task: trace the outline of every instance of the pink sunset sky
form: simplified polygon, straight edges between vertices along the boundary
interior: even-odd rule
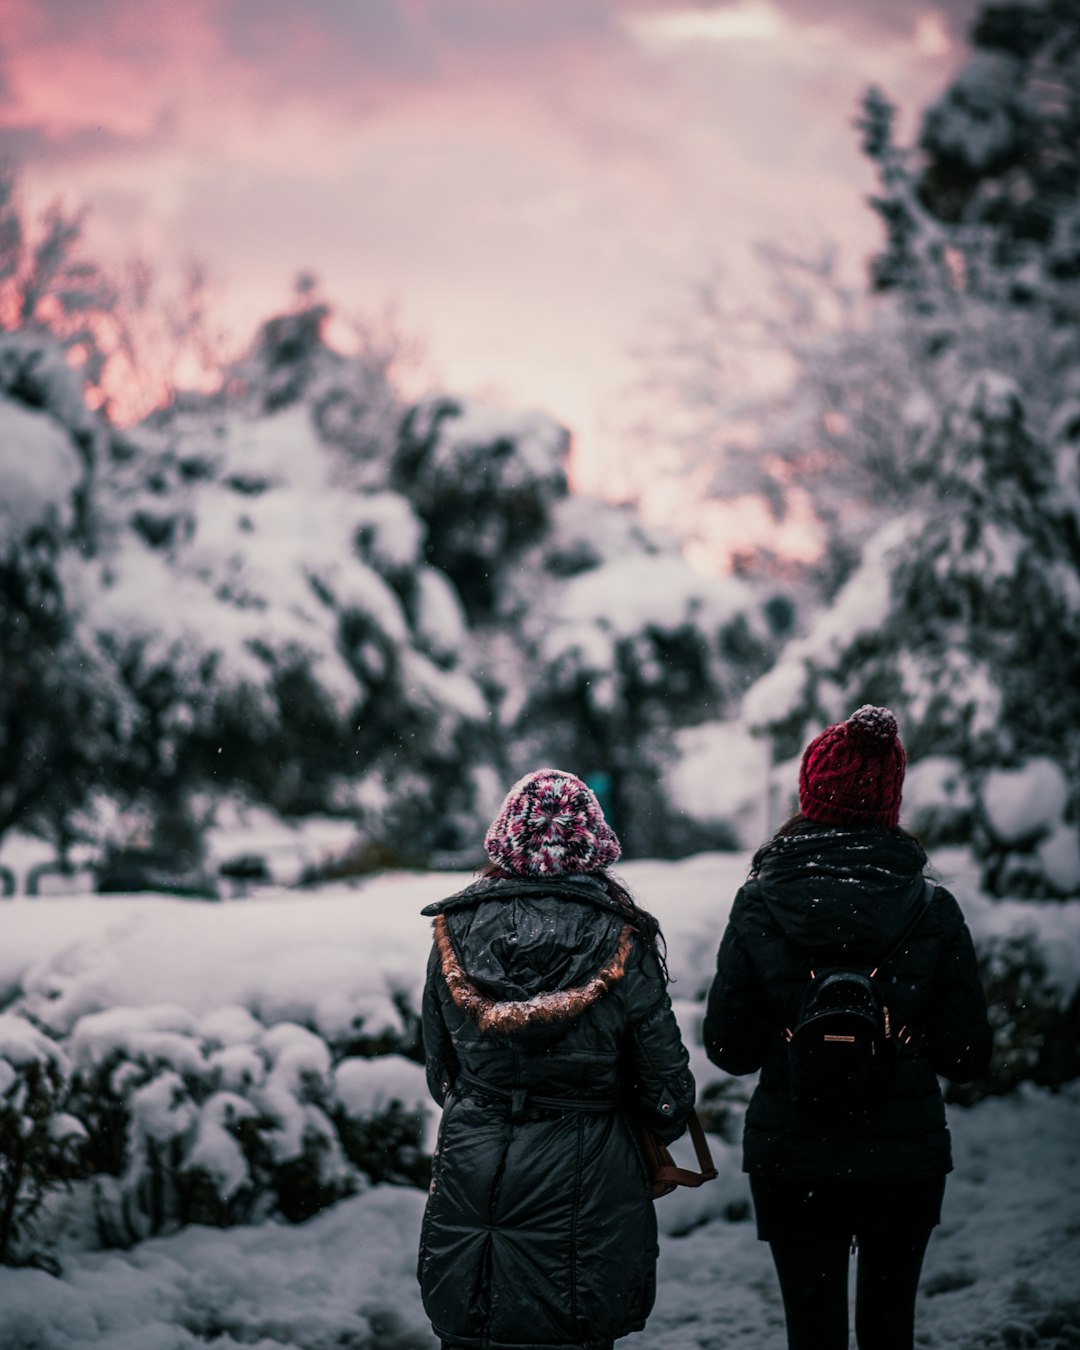
[[[90,207],[85,235],[93,252],[113,259],[137,249],[166,264],[195,254],[224,282],[227,317],[239,334],[286,301],[296,271],[310,268],[342,309],[372,312],[395,304],[405,328],[422,336],[443,387],[548,410],[573,428],[577,483],[603,491],[619,456],[619,412],[635,369],[630,353],[662,315],[676,311],[684,285],[719,263],[733,278],[749,276],[755,239],[834,238],[856,269],[879,237],[863,198],[873,185],[851,122],[865,85],[878,82],[902,106],[904,135],[959,62],[976,0],[745,0],[710,5],[657,0],[0,0],[0,152],[19,163],[28,202]]]

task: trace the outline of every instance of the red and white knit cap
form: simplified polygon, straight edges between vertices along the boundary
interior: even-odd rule
[[[595,794],[583,781],[569,772],[543,767],[522,777],[509,791],[484,840],[489,859],[508,873],[524,876],[545,876],[597,871],[613,864],[621,855],[621,847],[615,833],[607,823]]]
[[[855,826],[897,826],[906,761],[895,715],[889,709],[864,704],[845,721],[828,727],[806,747],[801,764],[799,780],[800,809],[804,816],[819,823]]]

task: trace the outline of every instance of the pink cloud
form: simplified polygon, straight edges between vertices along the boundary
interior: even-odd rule
[[[700,8],[703,15],[749,5],[770,17],[756,40],[649,43],[641,25],[684,7],[664,0],[383,0],[376,4],[318,0],[100,0],[0,0],[0,146],[21,155],[35,201],[62,192],[70,204],[91,203],[90,240],[95,250],[116,254],[136,246],[165,260],[195,251],[228,279],[234,322],[246,326],[282,301],[295,268],[312,266],[344,307],[369,308],[397,298],[410,325],[429,336],[434,360],[454,387],[497,386],[511,402],[541,404],[576,425],[582,481],[599,482],[604,455],[618,455],[618,410],[632,367],[626,353],[659,309],[673,305],[677,285],[717,260],[749,280],[748,246],[755,238],[809,229],[843,238],[857,257],[872,245],[876,225],[860,201],[870,183],[850,123],[857,94],[870,78],[919,103],[944,77],[958,50],[940,45],[972,0],[910,6],[910,0],[739,0]],[[920,14],[936,15],[936,54],[918,46],[916,24]]]

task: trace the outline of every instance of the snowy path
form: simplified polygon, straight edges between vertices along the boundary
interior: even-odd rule
[[[84,1016],[175,1002],[197,1018],[239,1004],[270,1024],[291,1019],[330,1037],[359,1018],[366,1027],[395,1024],[392,991],[402,991],[415,1004],[431,937],[420,906],[459,887],[461,877],[395,874],[373,879],[363,888],[329,887],[319,892],[278,892],[236,903],[205,905],[153,897],[78,897],[6,902],[0,909],[0,1001],[17,1005],[63,1036]],[[38,1271],[0,1269],[0,1350],[183,1350],[212,1343],[218,1350],[434,1350],[415,1281],[415,1255],[424,1195],[414,1190],[381,1186],[341,1202],[299,1227],[273,1223],[228,1230],[193,1228],[121,1251],[97,1251],[84,1188],[68,1199],[60,1279]],[[943,1224],[931,1243],[920,1303],[917,1344],[937,1350],[1080,1349],[1080,1083],[1055,1094],[1033,1089],[950,1113],[958,1168],[947,1189]],[[753,1232],[737,1147],[716,1142],[720,1181],[698,1192],[683,1191],[658,1202],[662,1236],[659,1297],[647,1332],[620,1343],[630,1350],[783,1350],[782,1316],[768,1251]],[[637,862],[623,869],[638,896],[662,917],[678,983],[672,991],[688,1043],[694,1041],[719,933],[747,862],[741,855],[705,855],[679,863]],[[1075,987],[1079,907],[991,902],[977,894],[960,854],[941,860],[977,932],[1036,925],[1048,963],[1067,991]],[[716,1076],[696,1044],[691,1050],[700,1088]]]
[[[942,1222],[929,1248],[921,1289],[916,1341],[926,1347],[1080,1347],[1080,1094],[1074,1086],[1056,1097],[1036,1091],[950,1113],[957,1167],[948,1184]],[[750,1221],[739,1225],[716,1221],[684,1238],[666,1241],[662,1246],[659,1297],[647,1331],[621,1343],[629,1350],[715,1350],[738,1345],[741,1350],[781,1350],[784,1341],[782,1312],[766,1244],[755,1241]]]
[[[265,1350],[433,1350],[434,1342],[424,1320],[413,1273],[423,1196],[414,1191],[380,1186],[296,1227],[271,1224],[225,1231],[195,1228],[121,1252],[68,1252],[61,1280],[39,1272],[0,1270],[0,1345],[5,1350],[180,1350],[210,1343],[222,1350],[242,1344]],[[1072,1350],[1080,1344],[1080,1092],[1075,1085],[1055,1096],[1035,1090],[952,1114],[958,1167],[947,1192],[944,1222],[931,1244],[920,1300],[918,1345],[929,1347],[1043,1347]],[[632,1350],[715,1350],[780,1350],[784,1343],[781,1311],[766,1247],[754,1238],[752,1222],[715,1219],[684,1237],[662,1239],[659,1298],[647,1331],[620,1343]]]

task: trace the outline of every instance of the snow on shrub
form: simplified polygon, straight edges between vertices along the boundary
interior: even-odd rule
[[[296,1024],[280,1024],[265,1031],[258,1046],[268,1060],[265,1080],[252,1088],[252,1098],[269,1127],[262,1136],[268,1155],[267,1168],[271,1173],[278,1207],[284,1217],[294,1222],[307,1218],[328,1203],[356,1189],[356,1176],[344,1156],[328,1111],[332,1109],[331,1053],[319,1036]]]
[[[1073,822],[1061,822],[1038,845],[1035,851],[1039,874],[1050,886],[1052,893],[1063,896],[1074,896],[1080,893],[1080,826]]]
[[[569,493],[565,462],[570,440],[566,429],[540,412],[513,413],[487,406],[477,401],[439,397],[418,404],[406,417],[392,464],[391,485],[407,496],[427,526],[427,559],[449,576],[472,619],[491,614],[495,608],[500,574],[507,569],[507,560],[520,553],[546,530],[554,504]]]
[[[374,1181],[391,1181],[426,1186],[430,1180],[430,1157],[435,1144],[426,1123],[434,1119],[423,1066],[400,1055],[384,1055],[373,1059],[353,1058],[342,1060],[334,1070],[336,1116],[343,1147],[350,1160]]]
[[[13,1014],[0,1014],[0,1264],[52,1264],[46,1254],[34,1248],[34,1219],[47,1193],[65,1174],[85,1134],[82,1124],[60,1108],[66,1091],[67,1059],[60,1047],[28,1022]]]
[[[174,1004],[114,1009],[79,1018],[69,1039],[72,1074],[67,1108],[84,1126],[83,1172],[93,1176],[98,1231],[105,1244],[124,1246],[192,1222],[223,1226],[276,1214],[292,1222],[303,1220],[372,1179],[424,1185],[430,1173],[425,1128],[429,1109],[420,1066],[400,1055],[343,1060],[335,1070],[332,1051],[320,1035],[293,1022],[264,1026],[243,1007],[222,1007],[198,1019]]]
[[[724,824],[735,831],[739,847],[754,848],[766,835],[765,807],[767,790],[768,748],[762,740],[751,735],[739,720],[709,722],[677,730],[672,738],[677,757],[665,774],[665,786],[674,806],[693,819]]]
[[[1045,946],[1032,930],[1024,930],[981,936],[977,942],[977,955],[995,1041],[989,1074],[974,1084],[949,1086],[948,1100],[970,1103],[988,1095],[1007,1095],[1025,1081],[1052,1087],[1080,1077],[1080,983],[1068,989],[1049,968]]]
[[[335,782],[382,772],[393,780],[398,752],[409,741],[409,762],[449,790],[466,788],[458,768],[464,741],[487,713],[482,695],[460,664],[462,628],[448,584],[427,576],[418,556],[424,528],[404,499],[386,492],[370,495],[342,487],[334,449],[321,441],[305,404],[269,416],[182,414],[140,431],[137,452],[112,464],[104,486],[118,521],[116,542],[102,557],[90,618],[101,642],[116,653],[150,718],[153,754],[185,789],[201,781],[241,784],[286,811],[312,811],[334,799]]]
[[[1045,757],[1029,761],[1019,768],[994,770],[986,775],[981,785],[980,798],[990,831],[997,841],[1008,846],[1022,845],[1046,836],[1058,825],[1068,801],[1069,789],[1064,773],[1056,762]]]
[[[726,658],[759,656],[768,634],[756,630],[753,593],[738,579],[710,579],[695,571],[678,556],[659,558],[644,553],[591,569],[569,580],[554,602],[541,649],[547,686],[569,695],[578,694],[595,715],[606,716],[635,701],[656,697],[698,701],[711,695],[719,712],[740,692],[730,684],[734,673]]]
[[[974,798],[963,763],[955,756],[929,755],[909,766],[904,779],[902,810],[905,825],[919,836],[940,843],[960,842],[970,837],[974,804]]]

